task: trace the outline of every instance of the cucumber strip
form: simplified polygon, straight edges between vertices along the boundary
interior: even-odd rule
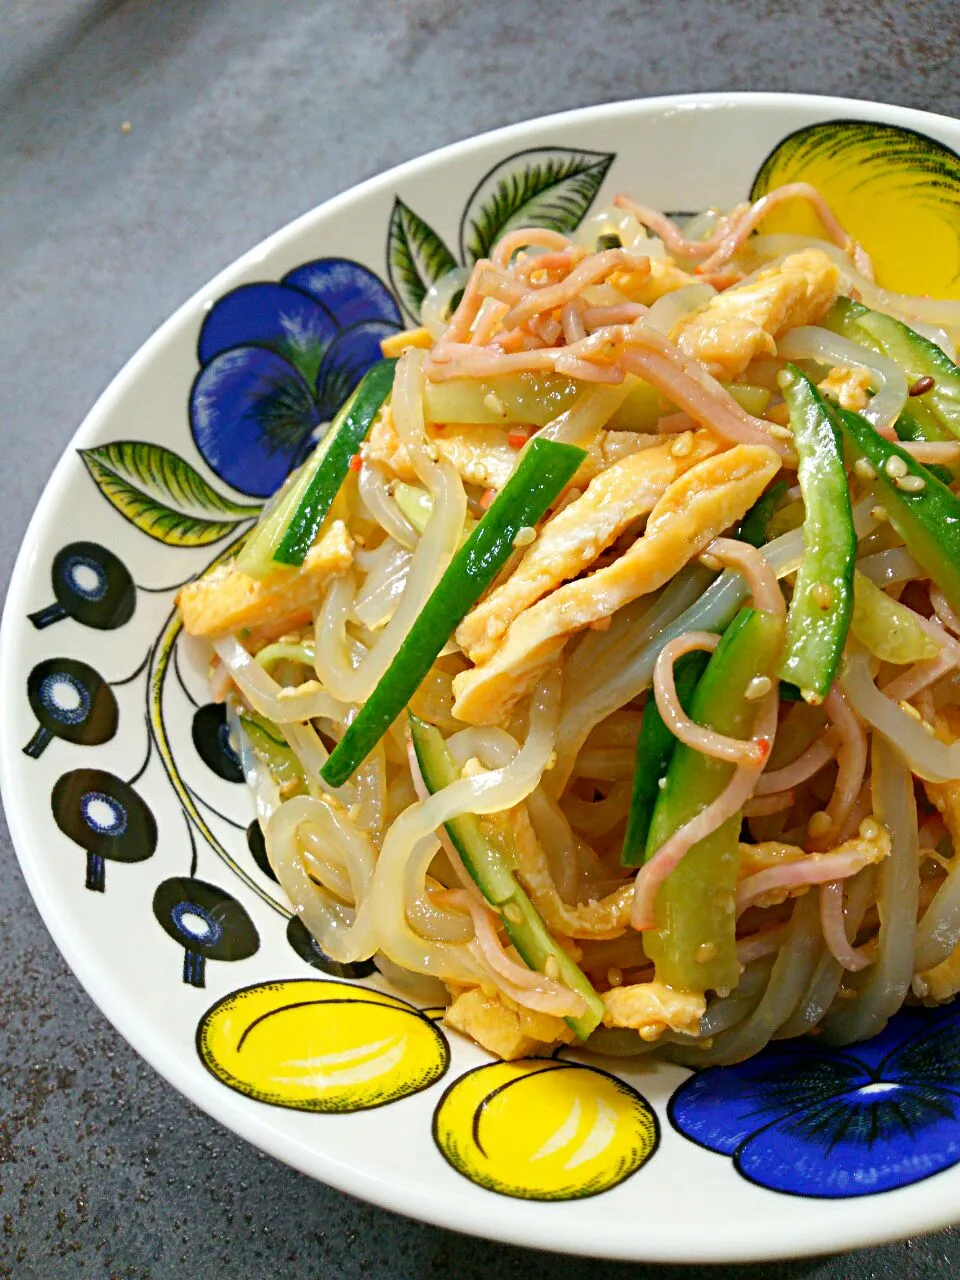
[[[799,460],[798,477],[805,507],[803,534],[805,553],[787,615],[786,645],[779,675],[797,685],[807,701],[819,702],[829,693],[845,643],[853,607],[853,579],[857,546],[840,433],[831,408],[808,377],[792,364],[780,376]]]
[[[298,758],[274,723],[254,712],[244,710],[239,713],[240,723],[258,760],[263,764],[285,796],[306,791],[306,780],[303,768]]]
[[[930,375],[934,380],[934,386],[920,397],[912,397],[897,419],[895,430],[899,440],[936,442],[954,440],[960,433],[960,369],[933,344],[902,323],[847,298],[837,300],[824,322],[825,326],[861,345],[897,361],[914,384],[919,377]],[[955,478],[948,468],[933,464],[929,470],[947,485]]]
[[[883,511],[910,551],[940,588],[953,608],[960,609],[960,501],[951,490],[895,443],[882,438],[867,421],[852,411],[837,409],[837,416],[847,440],[855,451],[869,462],[875,473],[871,486]]]
[[[679,989],[701,991],[734,987],[739,980],[734,899],[738,869],[741,816],[739,812],[694,846],[661,886],[656,899],[656,927],[644,933],[644,949],[655,965],[657,980]],[[731,736],[747,738],[754,728],[758,706],[743,696],[755,676],[774,676],[783,640],[781,620],[769,613],[744,607],[727,628],[694,692],[690,715],[699,724]],[[649,860],[668,837],[716,799],[729,782],[735,766],[678,743],[656,804],[647,841],[646,856]]]
[[[298,566],[302,563],[349,470],[349,463],[368,433],[377,413],[391,391],[396,360],[381,360],[370,368],[340,410],[324,437],[278,497],[274,505],[269,507],[238,557],[236,567],[256,579],[277,571],[278,565]]]
[[[779,481],[773,485],[757,501],[746,514],[736,534],[737,538],[756,548],[762,547],[768,540],[768,528],[769,522],[789,487],[786,481]]]
[[[857,317],[857,325],[877,342],[887,356],[895,361],[904,369],[911,385],[928,376],[932,380],[929,389],[917,397],[910,409],[927,410],[953,438],[960,438],[960,368],[932,341],[891,316],[875,311],[868,310]]]
[[[666,775],[677,741],[663,720],[651,691],[645,704],[636,749],[634,774],[629,812],[620,862],[623,867],[637,867],[642,864],[651,820],[659,793],[661,780]],[[674,666],[675,685],[681,706],[688,713],[693,692],[709,661],[709,653],[702,651],[694,651],[682,656]]]
[[[273,554],[273,560],[284,564],[301,565],[321,525],[349,470],[350,461],[367,435],[377,414],[392,389],[397,360],[380,360],[367,371],[324,439],[322,456],[311,469],[311,478],[294,510]]]
[[[556,967],[555,977],[584,999],[588,1011],[582,1015],[565,1019],[580,1039],[586,1039],[599,1023],[604,1011],[603,1002],[587,978],[568,954],[552,937],[533,903],[517,881],[503,853],[485,838],[475,815],[462,815],[445,823],[445,828],[466,869],[487,901],[498,910],[509,938],[528,967],[545,975],[548,968]],[[461,776],[439,730],[409,713],[411,739],[426,787],[432,794],[458,780]]]
[[[453,632],[514,551],[514,540],[521,529],[535,526],[577,470],[586,455],[583,449],[554,441],[535,439],[521,457],[518,465],[505,486],[447,568],[400,647],[394,659],[320,772],[330,786],[341,786],[359,766],[408,703]]]

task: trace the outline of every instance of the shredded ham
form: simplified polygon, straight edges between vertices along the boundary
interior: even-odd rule
[[[778,793],[798,787],[816,774],[834,758],[836,752],[835,739],[832,734],[828,733],[819,738],[792,763],[778,770],[763,774],[756,787],[756,795],[763,796]]]
[[[637,271],[645,266],[649,272],[649,258],[639,258],[621,249],[610,249],[591,255],[572,270],[562,281],[547,287],[527,291],[523,297],[515,303],[504,319],[504,327],[508,329],[525,325],[535,316],[560,307],[578,297],[585,287],[601,282],[618,269]]]
[[[828,235],[842,250],[850,255],[857,270],[872,279],[872,269],[869,257],[861,247],[849,237],[818,190],[809,183],[799,182],[781,186],[758,200],[738,218],[711,255],[697,269],[698,273],[713,271],[727,262],[745,242],[763,219],[777,207],[794,199],[802,199],[811,204]]]
[[[843,908],[843,883],[839,880],[823,883],[820,888],[820,920],[824,939],[830,952],[841,966],[849,972],[855,972],[864,968],[871,962],[870,955],[863,950],[852,947],[847,936]]]
[[[534,247],[560,252],[567,251],[576,247],[570,239],[559,232],[543,227],[525,227],[515,229],[501,237],[494,248],[492,259],[497,266],[504,267],[508,266],[514,254],[521,250]]]
[[[498,989],[525,1008],[560,1017],[582,1015],[586,1008],[585,1000],[561,983],[527,967],[510,956],[500,940],[496,929],[497,918],[492,911],[469,894],[447,894],[448,901],[457,896],[457,901],[469,910],[475,928],[475,940],[468,945],[468,950],[496,976]]]
[[[702,557],[712,557],[722,565],[737,569],[747,581],[754,608],[767,612],[784,620],[786,613],[786,604],[775,573],[769,562],[759,549],[736,539],[720,537],[709,544]]]
[[[750,205],[741,203],[719,220],[717,228],[711,236],[703,240],[692,240],[685,236],[676,223],[660,211],[638,203],[619,193],[614,199],[614,205],[627,211],[641,224],[661,239],[672,254],[679,257],[695,259],[705,257],[718,248],[734,226],[749,212]]]
[[[728,785],[713,802],[675,832],[655,853],[639,872],[634,883],[634,898],[631,915],[631,925],[640,932],[655,926],[655,899],[660,886],[682,860],[689,849],[739,811],[752,793],[761,769],[761,765],[740,765],[735,771]],[[772,742],[776,729],[779,698],[775,689],[761,701],[757,729],[757,738]]]
[[[581,298],[576,298],[565,303],[562,309],[562,326],[565,343],[571,344],[582,340],[587,334],[584,317],[586,308]]]
[[[793,790],[787,790],[762,797],[756,795],[744,805],[744,816],[748,818],[770,816],[788,809],[794,805],[796,798]]]
[[[630,324],[648,314],[648,308],[641,303],[624,302],[601,306],[586,307],[583,314],[583,321],[587,332],[591,333],[600,328],[611,325]]]
[[[848,236],[825,200],[811,184],[800,182],[785,185],[762,197],[752,205],[740,204],[719,220],[717,228],[710,237],[700,241],[688,239],[674,222],[660,212],[639,204],[622,195],[615,196],[614,204],[631,213],[638,222],[659,236],[673,255],[690,259],[704,259],[696,269],[700,275],[714,272],[726,263],[743,244],[766,216],[778,206],[794,199],[805,199],[812,205],[829,236],[838,246],[850,255],[857,270],[872,280],[872,267],[867,253]]]
[[[780,924],[737,939],[736,946],[738,962],[745,967],[754,961],[779,950],[786,931],[786,924]]]
[[[810,853],[803,858],[766,869],[744,879],[737,885],[736,910],[738,917],[759,899],[772,891],[784,890],[789,892],[848,878],[876,860],[876,851],[865,842],[862,846],[855,846],[826,853]]]
[[[868,746],[866,734],[860,721],[839,687],[835,685],[825,700],[824,705],[836,731],[836,755],[838,771],[834,790],[824,811],[830,819],[830,826],[809,841],[811,849],[824,849],[837,838],[853,809],[862,788],[867,761]]]
[[[665,724],[673,735],[686,745],[708,756],[740,765],[760,766],[769,754],[770,744],[764,740],[741,740],[724,735],[699,725],[687,716],[680,704],[676,689],[673,669],[675,661],[687,653],[699,650],[714,651],[719,643],[719,636],[706,632],[688,632],[667,643],[658,656],[653,675],[653,689],[658,710]]]

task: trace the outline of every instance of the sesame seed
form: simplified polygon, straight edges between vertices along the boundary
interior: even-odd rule
[[[766,676],[757,676],[750,681],[745,691],[744,697],[748,700],[756,700],[766,695],[772,689],[772,682],[770,678]]]
[[[859,478],[866,480],[872,480],[876,478],[876,471],[870,462],[865,458],[859,458],[854,465],[854,471]]]
[[[803,701],[812,706],[818,706],[822,704],[824,697],[815,690],[808,688],[803,688],[800,690]]]
[[[862,838],[866,840],[875,840],[879,837],[881,830],[880,825],[875,819],[868,817],[863,820],[859,827],[859,833]]]
[[[659,778],[657,783],[658,789],[662,791],[667,786],[667,780],[666,776],[662,776],[664,777]]]
[[[936,385],[935,380],[931,375],[924,375],[911,385],[908,391],[908,396],[915,397],[925,394],[931,390]]]
[[[812,598],[814,602],[820,609],[825,610],[831,608],[834,602],[835,596],[834,589],[827,583],[821,582],[813,585],[810,592]]]
[[[536,540],[537,536],[536,529],[530,526],[524,526],[519,529],[513,539],[512,546],[519,548],[529,546]]]
[[[700,965],[708,963],[716,957],[718,948],[716,942],[708,942],[700,945],[697,949],[694,956],[695,962]]]
[[[546,958],[544,965],[544,972],[545,976],[552,980],[556,980],[560,974],[560,969],[558,961],[555,956],[551,955]]]
[[[617,967],[610,967],[607,972],[607,981],[611,987],[616,987],[622,985],[624,976],[622,970]]]
[[[517,925],[521,924],[523,919],[520,909],[515,903],[507,903],[503,909],[503,915],[509,922]]]
[[[921,476],[909,474],[895,480],[896,487],[902,491],[912,493],[917,493],[922,491],[925,487],[925,479]]]
[[[792,374],[787,370],[783,369],[776,376],[776,382],[781,389],[785,389],[793,384],[794,379]]]
[[[689,432],[685,432],[674,440],[670,448],[671,455],[678,458],[688,456],[692,450],[692,439]]]
[[[502,402],[498,396],[492,391],[485,395],[483,402],[485,406],[492,412],[504,417],[506,416],[506,411]]]
[[[129,120],[122,122],[120,127],[122,133],[129,134],[132,130],[132,124]]]
[[[813,839],[818,839],[826,835],[833,828],[833,823],[829,814],[824,811],[819,811],[810,816],[808,823],[808,833]]]
[[[767,430],[768,434],[777,438],[787,440],[792,440],[793,434],[791,430],[787,427],[776,423],[768,424]]]
[[[871,509],[870,516],[877,522],[885,522],[888,518],[888,514],[885,508],[881,505],[877,505]]]
[[[894,454],[889,457],[885,463],[884,470],[889,477],[896,479],[907,475],[909,470],[908,466],[904,459],[898,455]]]

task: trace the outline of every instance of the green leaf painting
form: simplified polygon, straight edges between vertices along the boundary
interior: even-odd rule
[[[91,476],[103,495],[124,517],[149,536],[168,545],[186,547],[204,546],[217,541],[236,529],[239,523],[258,515],[259,505],[238,503],[218,492],[188,463],[175,453],[159,445],[135,441],[118,441],[79,451]]]
[[[524,226],[544,227],[568,234],[575,230],[591,205],[614,158],[612,154],[553,147],[535,149],[515,154],[494,167],[478,184],[468,202],[461,222],[460,243],[464,263],[470,264],[487,255],[498,239],[513,228]]]
[[[389,227],[387,251],[388,270],[391,284],[403,308],[415,323],[419,321],[421,306],[426,293],[432,284],[457,266],[455,259],[439,236],[410,208],[397,198],[394,204]]]

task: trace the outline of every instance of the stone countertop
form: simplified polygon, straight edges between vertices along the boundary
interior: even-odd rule
[[[0,0],[0,431],[4,465],[0,470],[0,573],[5,588],[27,519],[57,458],[97,394],[161,321],[200,284],[269,232],[335,193],[397,162],[496,125],[578,105],[685,90],[762,89],[835,93],[960,114],[956,65],[960,20],[955,0],[855,3],[849,0],[591,3],[395,0],[375,6],[366,0]],[[772,1280],[917,1280],[960,1273],[958,1231],[833,1259],[717,1269],[654,1268],[551,1258],[409,1222],[324,1187],[259,1154],[182,1099],[120,1039],[68,972],[29,899],[4,825],[0,825],[4,893],[0,905],[0,1276],[44,1280],[100,1275],[123,1280],[313,1278],[527,1280],[558,1264],[569,1280],[707,1275]]]

